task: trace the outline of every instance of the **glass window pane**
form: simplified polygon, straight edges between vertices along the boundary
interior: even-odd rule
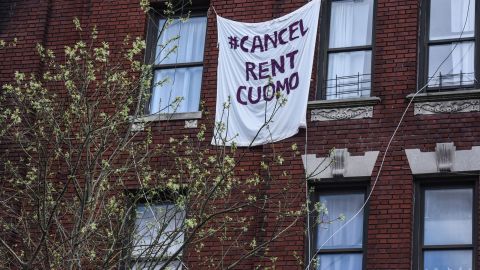
[[[319,255],[318,270],[362,270],[362,254],[330,254],[328,255]]]
[[[326,86],[326,99],[337,99],[353,97],[369,96],[371,87],[371,51],[356,51],[354,52],[330,53],[328,60],[328,72]]]
[[[360,209],[364,202],[364,193],[357,193],[355,194],[323,195],[320,195],[320,201],[327,208],[328,212],[322,219],[323,223],[319,224],[318,229],[317,248],[320,248],[331,235],[336,231]],[[362,248],[363,228],[363,209],[352,221],[330,239],[323,247],[324,249],[341,248]],[[343,221],[338,219],[341,215],[345,217]]]
[[[188,68],[162,69],[155,72],[154,80],[156,85],[154,87],[151,99],[150,113],[195,112],[199,110],[200,91],[202,78],[202,73],[203,67],[192,67]]]
[[[373,0],[344,0],[340,1],[332,1],[330,26],[329,43],[330,48],[348,47],[366,45],[370,45],[372,41],[372,28],[373,6]]]
[[[183,22],[179,20],[174,20],[174,22],[165,29],[163,34],[160,33],[162,27],[165,23],[165,20],[160,20],[160,28],[158,33],[159,37],[156,49],[157,51],[155,60],[155,64],[171,64],[178,63],[201,62],[203,61],[203,57],[205,41],[206,27],[207,21],[206,17],[190,17],[187,21]]]
[[[475,0],[431,0],[430,27],[430,40],[450,39],[459,38],[462,31],[464,31],[461,37],[474,37],[475,13]]]
[[[429,87],[437,87],[460,86],[464,85],[466,86],[471,85],[475,82],[474,71],[474,42],[463,42],[459,43],[455,43],[444,45],[440,45],[430,46],[429,53],[429,79],[432,79],[428,82]],[[437,73],[433,76],[434,73],[439,66],[441,66]],[[442,63],[445,58],[447,58],[443,65]]]
[[[424,270],[472,270],[472,252],[469,250],[459,250],[455,251],[424,251]]]
[[[183,242],[184,235],[182,230],[182,226],[185,216],[185,212],[172,204],[159,204],[153,205],[137,204],[134,237],[134,245],[132,253],[133,256],[142,257],[160,257],[164,252],[163,256],[167,256],[171,255],[180,249]]]
[[[134,270],[158,270],[162,269],[169,270],[179,270],[183,269],[182,264],[179,260],[176,260],[172,262],[165,268],[163,268],[165,264],[164,262],[160,261],[154,261],[140,262],[133,265],[131,269]]]
[[[472,244],[472,209],[473,193],[472,189],[447,189],[443,190],[425,190],[424,239],[424,245],[438,245],[461,244]]]

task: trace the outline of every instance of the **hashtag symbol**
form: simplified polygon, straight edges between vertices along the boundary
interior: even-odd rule
[[[230,36],[229,38],[228,36],[230,47],[231,45],[231,49],[235,49],[239,46],[238,43],[238,39],[239,38]]]

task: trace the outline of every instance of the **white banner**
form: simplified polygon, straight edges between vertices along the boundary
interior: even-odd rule
[[[219,54],[217,76],[217,83],[216,124],[212,145],[230,145],[234,142],[239,146],[259,145],[277,141],[290,137],[298,133],[298,128],[306,126],[306,113],[314,53],[320,7],[320,0],[313,0],[299,9],[282,17],[270,21],[259,23],[245,23],[233,21],[217,16]]]

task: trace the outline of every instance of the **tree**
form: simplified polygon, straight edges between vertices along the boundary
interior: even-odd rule
[[[269,250],[272,243],[291,233],[290,229],[304,219],[306,212],[305,194],[289,192],[295,182],[283,164],[286,159],[298,158],[299,153],[296,145],[278,152],[274,147],[268,155],[257,153],[253,150],[222,146],[213,148],[205,139],[209,129],[224,128],[220,125],[200,126],[197,136],[172,136],[167,143],[156,140],[150,123],[142,123],[144,130],[135,129],[148,98],[152,79],[151,67],[140,60],[146,43],[140,38],[125,37],[123,52],[113,55],[107,43],[99,40],[96,26],[87,34],[76,18],[74,24],[80,38],[75,44],[66,47],[60,58],[47,48],[37,45],[37,50],[44,66],[40,74],[27,74],[16,72],[12,82],[2,86],[0,97],[0,149],[7,149],[0,156],[0,201],[0,268],[81,269],[87,267],[106,269],[125,267],[144,267],[150,269],[165,269],[183,265],[187,268],[191,260],[206,268],[232,269],[253,256],[262,258],[266,265],[273,267],[277,258]],[[281,177],[284,187],[274,192],[268,192],[268,186]],[[170,21],[178,6],[167,3],[164,14]],[[242,163],[251,162],[252,157],[259,167],[246,172],[243,168]],[[181,261],[184,253],[190,254],[189,260]],[[182,101],[180,97],[170,106],[175,107]],[[301,264],[302,254],[293,254]],[[222,248],[212,252],[212,244]],[[147,10],[149,5],[142,0],[142,6]]]

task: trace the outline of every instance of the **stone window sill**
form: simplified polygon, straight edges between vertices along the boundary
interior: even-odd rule
[[[202,111],[196,112],[172,113],[154,114],[140,117],[131,120],[133,123],[132,129],[135,131],[140,131],[144,129],[146,123],[155,122],[167,121],[184,120],[185,122],[185,128],[196,128],[198,124],[197,120],[202,118]]]
[[[359,98],[340,99],[332,100],[317,100],[308,102],[308,109],[318,109],[339,108],[343,108],[363,106],[372,106],[380,103],[381,99],[378,97],[363,97]]]
[[[169,113],[155,114],[144,116],[139,117],[133,120],[135,122],[149,122],[160,121],[181,120],[188,120],[201,119],[202,115],[202,114],[202,111],[194,112],[174,113]]]
[[[413,102],[418,102],[441,101],[463,100],[470,99],[480,99],[480,89],[474,89],[472,90],[461,90],[441,92],[425,93],[421,93],[414,95],[414,93],[407,95],[407,99],[411,99],[415,96],[415,97]]]

